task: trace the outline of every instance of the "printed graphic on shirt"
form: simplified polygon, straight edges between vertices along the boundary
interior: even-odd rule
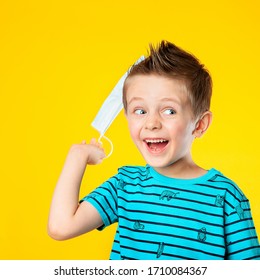
[[[206,229],[207,228],[203,227],[199,230],[198,235],[197,237],[199,241],[204,242],[206,239],[207,231],[206,233]]]
[[[174,198],[175,198],[178,193],[179,195],[179,192],[175,193],[171,191],[167,190],[165,190],[161,193],[160,198],[160,200],[164,200],[164,198],[168,199],[166,200],[169,201]]]
[[[226,236],[225,238],[225,242],[226,246],[228,246],[232,244],[232,242],[230,240],[229,242]]]
[[[238,215],[241,220],[245,218],[244,213],[244,209],[243,209],[241,204],[242,203],[238,204],[235,208]]]
[[[214,175],[211,179],[210,177],[209,181],[215,181],[218,177],[217,173],[216,175]]]
[[[118,185],[120,189],[124,191],[124,189],[126,185],[126,183],[121,179],[120,178]]]
[[[162,241],[159,245],[157,252],[157,256],[155,257],[160,258],[164,250],[164,248],[165,246],[163,242]]]
[[[140,221],[136,221],[134,224],[133,228],[136,230],[144,230],[145,227],[144,224],[143,225]]]
[[[218,194],[216,197],[215,204],[217,207],[223,207],[224,203],[224,196],[222,196]]]

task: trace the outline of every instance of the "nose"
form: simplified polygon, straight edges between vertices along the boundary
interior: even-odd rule
[[[149,130],[154,130],[161,129],[162,125],[160,118],[157,114],[152,114],[148,116],[147,117],[145,124],[145,128]]]

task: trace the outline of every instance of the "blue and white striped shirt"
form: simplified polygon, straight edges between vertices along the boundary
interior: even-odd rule
[[[89,202],[98,210],[104,224],[100,229],[118,221],[118,225],[110,257],[111,260],[125,259],[144,260],[178,260],[215,260],[232,259],[236,260],[247,259],[260,259],[260,248],[251,214],[249,202],[242,192],[234,182],[224,176],[218,171],[214,169],[209,170],[205,175],[194,179],[176,179],[164,176],[155,171],[150,165],[144,167],[138,166],[126,166],[118,169],[118,174],[112,177],[83,199]]]

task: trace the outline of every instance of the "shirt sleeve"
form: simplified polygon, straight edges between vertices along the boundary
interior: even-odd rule
[[[226,248],[226,259],[231,260],[260,260],[260,247],[253,220],[251,213],[250,204],[248,199],[243,194],[240,189],[236,189],[232,190],[228,190],[226,195],[225,202],[225,226]]]
[[[92,192],[83,198],[80,202],[86,201],[90,203],[96,208],[100,215],[103,221],[103,225],[102,226],[98,228],[98,230],[102,230],[106,227],[118,221],[117,200],[117,186],[119,179],[118,180],[118,175],[112,177],[97,188]]]

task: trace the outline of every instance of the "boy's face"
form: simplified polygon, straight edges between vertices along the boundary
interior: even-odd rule
[[[191,145],[194,139],[194,132],[196,123],[193,114],[188,97],[186,88],[184,82],[179,80],[173,80],[166,77],[150,74],[152,75],[138,75],[131,77],[127,80],[126,93],[127,110],[126,115],[132,139],[148,164],[152,166],[159,171],[162,171],[162,168],[168,167],[177,162],[180,164],[185,164],[189,163],[191,159],[190,152]]]

